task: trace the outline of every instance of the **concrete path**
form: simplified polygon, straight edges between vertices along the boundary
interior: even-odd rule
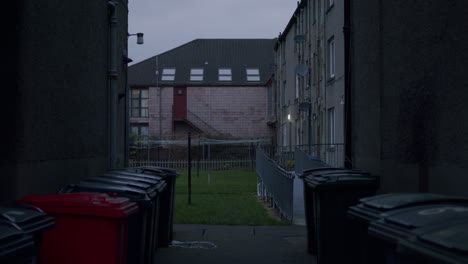
[[[288,226],[284,227],[270,226],[267,227],[263,226],[256,227],[250,226],[227,226],[205,225],[174,225],[174,238],[173,245],[168,248],[160,248],[157,250],[155,263],[159,263],[170,264],[175,263],[180,264],[184,263],[205,264],[215,263],[220,264],[238,263],[245,264],[253,263],[258,264],[264,263],[267,264],[285,263],[306,264],[315,264],[315,257],[307,253],[307,235],[305,226]]]

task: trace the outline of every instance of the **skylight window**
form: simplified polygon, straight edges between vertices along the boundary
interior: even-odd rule
[[[203,81],[204,68],[192,68],[191,70],[190,81]]]
[[[260,81],[260,76],[259,69],[257,68],[247,68],[246,71],[247,77],[247,81]]]
[[[176,70],[175,68],[164,68],[163,71],[161,79],[163,81],[173,81],[175,80],[175,76]]]
[[[218,70],[219,76],[219,81],[232,81],[232,72],[230,68],[221,68]]]

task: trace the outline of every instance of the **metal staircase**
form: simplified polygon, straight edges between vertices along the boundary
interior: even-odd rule
[[[191,126],[210,136],[222,136],[223,134],[214,128],[213,127],[191,111],[187,110],[187,114],[185,119],[184,121]]]

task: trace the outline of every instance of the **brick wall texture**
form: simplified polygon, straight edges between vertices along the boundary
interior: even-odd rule
[[[267,87],[187,87],[187,110],[189,111],[226,137],[235,138],[263,138],[273,136],[273,131],[267,125]],[[158,137],[162,134],[162,138],[169,139],[176,138],[178,134],[184,134],[179,131],[174,131],[174,126],[172,117],[173,113],[173,87],[150,87],[149,92],[149,118],[131,118],[130,123],[147,123],[149,126],[149,132],[150,136]]]

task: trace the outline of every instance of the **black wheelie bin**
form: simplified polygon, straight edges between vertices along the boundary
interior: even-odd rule
[[[380,252],[383,252],[383,263],[391,264],[402,263],[419,263],[410,257],[401,250],[402,241],[415,241],[421,233],[424,237],[424,230],[438,229],[442,231],[439,238],[444,236],[458,239],[451,232],[458,229],[450,230],[454,223],[468,219],[468,201],[460,201],[436,202],[436,203],[413,206],[383,213],[381,219],[372,221],[369,226],[369,235],[373,236],[379,240]],[[439,241],[439,243],[443,241],[442,239],[433,239],[433,242]],[[454,250],[456,250],[455,246],[447,245]],[[449,243],[450,239],[445,241]],[[456,243],[456,240],[451,241]]]
[[[49,216],[40,209],[34,206],[19,204],[8,206],[0,206],[0,222],[8,222],[17,225],[25,234],[30,235],[33,239],[35,250],[35,258],[39,259],[41,245],[42,233],[46,230],[53,227],[55,224],[54,217]]]
[[[368,228],[371,222],[382,218],[383,214],[391,211],[420,205],[451,202],[467,202],[468,198],[459,197],[428,193],[389,193],[367,197],[360,199],[358,204],[350,207],[348,211],[349,218],[352,219],[352,231],[355,232],[355,243],[348,245],[353,248],[351,257],[352,263],[370,264],[383,262],[384,252],[379,240],[373,236],[368,236]]]
[[[21,230],[21,228],[14,224],[7,222],[0,222],[0,263],[17,264],[34,263],[35,259],[34,244],[32,236],[25,234],[25,232]]]
[[[161,167],[145,166],[144,167],[140,167],[117,169],[110,170],[109,172],[118,173],[135,177],[149,177],[155,179],[163,179],[167,185],[166,190],[164,191],[160,201],[160,213],[158,237],[158,247],[168,247],[172,240],[173,236],[173,221],[176,178],[180,175],[175,170]]]
[[[130,187],[126,185],[112,183],[87,181],[85,180],[77,184],[72,184],[62,188],[58,193],[90,192],[103,193],[116,196],[128,198],[137,204],[139,209],[137,213],[129,217],[128,221],[128,252],[127,259],[129,263],[152,263],[153,259],[153,250],[149,250],[149,245],[146,245],[147,236],[149,231],[147,222],[150,221],[153,208],[153,199],[148,192],[149,191],[140,188]]]
[[[335,172],[318,174],[312,177],[308,176],[304,178],[307,185],[313,192],[312,199],[313,206],[314,232],[317,250],[316,256],[319,264],[338,263],[346,263],[349,249],[348,245],[350,241],[349,224],[346,214],[349,206],[357,203],[360,198],[375,194],[379,186],[379,178],[376,176],[356,171],[348,170],[341,171],[337,170]]]
[[[151,212],[151,221],[148,221],[148,227],[147,229],[151,235],[147,235],[147,240],[146,244],[155,251],[157,248],[157,241],[159,229],[160,209],[160,201],[166,189],[167,184],[164,180],[151,177],[147,177],[144,174],[139,177],[134,173],[131,175],[122,174],[117,172],[106,172],[96,177],[89,178],[86,180],[104,181],[108,182],[110,180],[117,184],[127,183],[131,186],[138,188],[144,188],[148,193],[153,200],[153,209]]]
[[[416,230],[415,229],[414,236],[411,240],[401,240],[399,243],[399,250],[407,256],[406,259],[413,263],[422,264],[464,264],[468,263],[468,219],[460,221],[445,223],[427,228]]]
[[[306,221],[308,241],[307,249],[310,254],[316,254],[317,252],[316,230],[315,229],[314,205],[313,200],[314,189],[309,186],[305,178],[310,179],[318,175],[322,174],[342,172],[355,173],[362,173],[361,171],[351,170],[326,166],[319,166],[319,167],[303,170],[299,177],[304,180],[303,188],[304,194],[304,202]],[[320,165],[321,163],[317,164]]]

